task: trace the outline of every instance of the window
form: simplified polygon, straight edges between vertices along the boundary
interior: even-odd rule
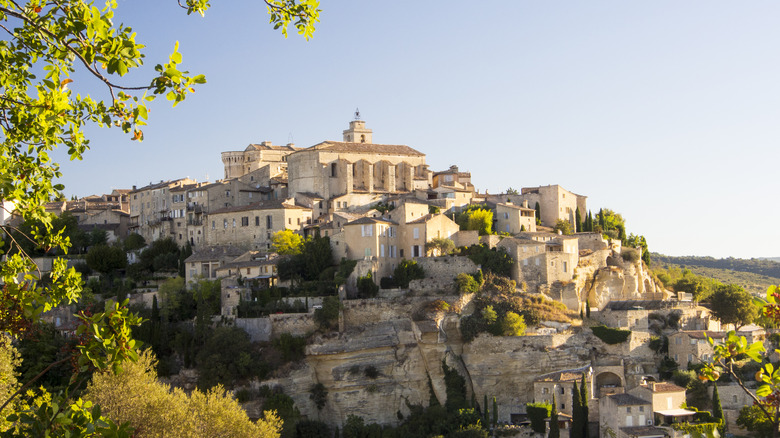
[[[292,218],[288,218],[288,225],[291,225],[292,223]]]
[[[259,216],[255,216],[255,226],[260,226],[260,223]]]
[[[399,255],[402,259],[404,256],[404,249],[400,249],[399,251]]]
[[[542,393],[544,394],[548,394],[549,390],[548,388],[543,388],[543,389]]]
[[[369,237],[373,235],[373,229],[372,225],[368,224],[370,225],[362,225],[361,228],[361,235],[364,237]]]
[[[526,266],[528,265],[528,259],[523,259],[523,265]]]
[[[626,413],[631,413],[631,407],[629,406],[627,407],[626,408]]]
[[[228,227],[228,223],[227,219],[223,219],[223,227],[226,229]]]
[[[236,226],[236,220],[234,217],[232,220],[232,227],[235,228]]]
[[[644,412],[644,406],[639,406],[639,412]]]
[[[371,248],[365,248],[364,252],[364,256],[366,257],[370,257],[371,255]]]
[[[266,218],[266,227],[267,229],[271,229],[273,226],[273,219],[271,215],[267,215]]]
[[[331,177],[336,177],[337,175],[337,163],[332,163],[331,166]]]
[[[385,257],[385,246],[384,244],[380,244],[380,257]]]
[[[242,217],[241,220],[241,224],[244,228],[245,227],[249,225],[249,217]]]
[[[535,259],[535,263],[537,267],[538,266],[540,265],[540,259],[536,258],[538,259]]]
[[[419,239],[419,228],[415,227],[414,229],[413,227],[413,238],[415,239]]]
[[[504,212],[504,219],[508,219],[508,215],[509,216],[507,212]]]
[[[563,263],[563,272],[568,272],[567,267],[568,269],[568,264],[565,260]]]
[[[560,394],[563,394],[561,395],[565,394],[565,388],[561,387],[560,390]]]

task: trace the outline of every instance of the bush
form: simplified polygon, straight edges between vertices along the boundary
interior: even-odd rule
[[[465,273],[461,273],[457,275],[455,280],[457,287],[457,291],[461,294],[475,293],[479,291],[480,286],[476,279],[471,275]]]
[[[425,273],[423,269],[416,261],[410,260],[403,260],[394,271],[393,276],[397,285],[402,288],[408,288],[410,281],[417,279],[421,279],[425,278]]]
[[[283,360],[287,362],[304,358],[304,350],[306,343],[306,339],[303,337],[294,336],[289,333],[284,333],[278,338],[273,341],[273,345],[281,352]]]
[[[631,263],[635,263],[639,261],[641,257],[639,251],[633,248],[623,248],[621,255],[624,261]]]
[[[296,425],[296,431],[295,438],[331,438],[332,434],[328,426],[324,422],[315,420],[301,420]]]
[[[380,288],[373,281],[372,273],[369,271],[365,277],[359,277],[357,281],[358,297],[361,298],[375,298]]]
[[[526,411],[533,431],[537,433],[546,433],[546,424],[545,419],[549,417],[552,409],[552,405],[545,403],[528,403],[526,406]]]
[[[397,284],[396,283],[392,277],[382,277],[380,280],[380,288],[383,289],[392,289],[397,288]]]
[[[335,327],[339,317],[340,303],[338,296],[330,296],[323,299],[322,308],[316,309],[314,313],[314,318],[321,330],[329,330]]]
[[[629,339],[631,332],[630,330],[625,330],[614,328],[612,328],[601,325],[592,327],[592,333],[604,342],[611,345],[620,343],[624,342]]]
[[[327,399],[327,391],[325,387],[322,383],[318,383],[311,386],[310,391],[310,398],[315,404],[318,410],[321,410],[325,406]]]
[[[374,379],[378,378],[379,374],[379,372],[375,366],[371,365],[369,365],[369,366],[365,368],[364,373],[366,377],[370,379]]]

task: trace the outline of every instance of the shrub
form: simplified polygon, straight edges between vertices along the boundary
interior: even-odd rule
[[[621,255],[624,261],[631,263],[635,263],[639,261],[641,257],[639,251],[633,248],[623,248]]]
[[[392,289],[397,288],[397,284],[396,283],[392,277],[382,277],[380,280],[380,288],[383,289]]]
[[[337,296],[324,297],[323,301],[322,308],[316,309],[314,313],[314,318],[321,330],[329,330],[335,326],[339,318],[340,302]]]
[[[465,273],[461,273],[457,275],[455,280],[457,287],[457,291],[461,294],[476,293],[479,289],[480,285],[474,277]]]
[[[330,438],[333,436],[328,425],[321,421],[315,420],[300,420],[295,427],[296,432],[295,435],[296,438]]]
[[[537,433],[546,433],[546,426],[545,419],[549,417],[552,409],[552,405],[545,403],[528,403],[526,406],[526,411],[533,431]]]
[[[371,365],[369,365],[369,366],[365,368],[364,373],[367,378],[371,379],[375,379],[379,376],[379,372],[375,366]]]
[[[325,406],[327,399],[327,391],[325,387],[322,383],[318,383],[311,386],[310,391],[310,398],[315,404],[318,410],[321,410]]]
[[[602,325],[592,327],[592,333],[604,342],[611,345],[621,343],[626,341],[630,337],[631,331],[607,327]]]
[[[371,274],[370,270],[365,277],[359,277],[357,281],[358,297],[361,298],[374,298],[377,294],[379,290],[379,286],[376,285]]]
[[[397,285],[402,288],[408,288],[411,280],[425,278],[425,274],[423,269],[416,261],[408,260],[403,260],[394,271],[393,276]]]
[[[304,354],[304,348],[306,344],[306,339],[303,337],[294,336],[289,333],[282,333],[281,336],[273,341],[273,345],[281,352],[283,360],[286,362],[303,358]]]

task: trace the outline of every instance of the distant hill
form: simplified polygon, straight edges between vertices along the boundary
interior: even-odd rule
[[[768,259],[737,259],[733,258],[717,259],[710,257],[695,257],[691,256],[681,257],[665,256],[654,252],[651,256],[654,265],[672,267],[686,268],[695,274],[714,279],[723,283],[731,283],[740,285],[753,294],[764,295],[768,286],[780,284],[780,262]]]
[[[764,260],[768,260],[778,262],[780,262],[780,257],[763,257],[758,259]]]

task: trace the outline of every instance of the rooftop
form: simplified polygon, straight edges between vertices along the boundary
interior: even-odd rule
[[[424,156],[426,155],[406,145],[390,145],[367,143],[356,143],[329,141],[326,141],[302,150],[304,151],[315,150],[350,153],[377,154],[391,155]]]

